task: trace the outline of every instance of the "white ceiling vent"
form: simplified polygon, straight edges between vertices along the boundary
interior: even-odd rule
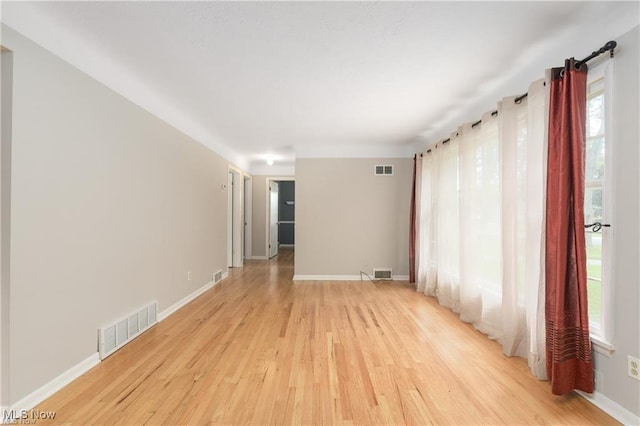
[[[374,168],[374,175],[377,176],[393,176],[393,165],[375,165]]]

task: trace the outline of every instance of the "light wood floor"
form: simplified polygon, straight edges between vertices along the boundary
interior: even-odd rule
[[[532,378],[523,359],[503,357],[500,346],[458,320],[457,316],[403,283],[337,282],[293,282],[293,252],[283,250],[275,260],[250,262],[243,268],[233,269],[227,279],[101,363],[36,408],[57,411],[56,423],[103,424],[472,424],[615,424],[614,420],[578,396],[552,397],[549,384]]]

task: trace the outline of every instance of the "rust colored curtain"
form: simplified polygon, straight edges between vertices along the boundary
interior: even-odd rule
[[[583,64],[577,67],[574,58],[565,61],[565,67],[551,69],[547,182],[546,227],[546,364],[548,376],[551,380],[553,394],[564,395],[576,389],[591,393],[594,389],[593,371],[588,319],[585,236],[584,231],[584,192],[586,96],[587,66]]]
[[[416,189],[417,155],[414,155],[413,168],[413,175],[410,210],[410,224],[409,247],[409,283],[415,283],[416,273],[416,241],[417,237],[416,222],[417,215],[416,194]]]

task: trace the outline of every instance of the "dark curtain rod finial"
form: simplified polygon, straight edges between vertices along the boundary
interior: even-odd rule
[[[614,50],[617,46],[617,42],[612,40],[613,41],[609,41],[597,51],[592,52],[592,54],[585,58],[581,60],[576,62],[576,66],[579,68],[581,64],[585,63],[594,58],[608,51],[609,51],[612,58],[614,54]],[[515,98],[514,101],[516,104],[520,104],[528,95],[528,93],[524,93],[524,94]]]
[[[592,52],[592,54],[576,63],[576,66],[580,67],[579,66],[600,55],[608,51],[609,51],[612,57],[613,57],[614,50],[617,46],[617,42],[612,40],[610,41],[609,41],[597,51]]]

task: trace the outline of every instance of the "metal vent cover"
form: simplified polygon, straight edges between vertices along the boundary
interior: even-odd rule
[[[373,278],[377,280],[392,280],[392,269],[390,268],[374,268],[373,271]]]
[[[393,165],[375,165],[374,168],[374,175],[377,176],[393,176],[394,174]]]
[[[117,350],[157,323],[157,302],[154,302],[129,315],[98,330],[98,347],[100,359],[104,359]]]

